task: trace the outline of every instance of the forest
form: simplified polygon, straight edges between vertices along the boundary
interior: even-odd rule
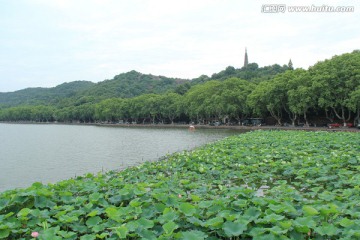
[[[182,123],[209,124],[216,121],[225,124],[242,124],[245,119],[252,117],[267,119],[273,124],[282,125],[287,124],[296,125],[303,124],[352,123],[359,121],[360,113],[360,51],[356,50],[351,53],[342,54],[316,63],[307,70],[299,68],[294,69],[291,63],[281,66],[277,64],[260,68],[256,63],[251,63],[246,67],[236,69],[231,66],[222,71],[211,76],[202,75],[198,78],[190,80],[169,78],[143,74],[133,71],[115,76],[114,79],[104,81],[97,84],[85,81],[66,83],[50,89],[26,89],[11,93],[0,93],[0,121],[62,122],[92,123],[96,122],[111,123],[147,123],[154,124],[158,123],[169,124]]]

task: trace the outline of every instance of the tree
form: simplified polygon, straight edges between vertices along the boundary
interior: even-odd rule
[[[102,101],[96,105],[95,110],[95,118],[100,120],[102,121],[113,122],[117,122],[121,119],[122,119],[124,115],[123,112],[123,99],[119,98],[111,98]]]
[[[189,116],[192,121],[200,122],[204,124],[205,122],[210,120],[210,116],[214,114],[214,103],[210,100],[213,95],[216,95],[219,88],[222,82],[216,81],[210,81],[203,84],[196,85],[189,90],[185,95],[184,103],[185,113]]]
[[[347,105],[348,108],[354,112],[355,112],[354,124],[357,124],[355,123],[360,122],[360,86],[358,86],[355,90],[350,93],[350,97],[349,100],[346,105]]]
[[[155,119],[157,118],[161,120],[160,112],[160,108],[161,96],[156,94],[145,94],[147,95],[142,95],[143,99],[144,99],[142,111],[143,116],[146,116],[146,118],[150,118],[153,125],[154,123],[155,125]]]
[[[170,120],[171,124],[174,124],[174,120],[175,118],[180,116],[181,112],[181,105],[182,97],[180,94],[174,93],[168,93],[161,96],[160,97],[160,103],[159,101],[161,115]]]
[[[315,108],[317,99],[312,87],[312,80],[309,75],[308,72],[302,69],[297,69],[293,71],[293,78],[289,82],[289,89],[287,93],[288,97],[288,102],[290,111],[297,115],[303,115],[304,120],[306,125],[309,125],[308,121],[307,114],[310,108]],[[294,126],[295,122],[295,118],[292,123]]]
[[[75,107],[74,111],[76,111],[79,118],[78,120],[82,122],[89,122],[87,123],[93,122],[95,118],[95,114],[96,110],[95,105],[90,103],[86,103],[88,104],[85,104]]]
[[[45,106],[41,105],[39,106],[35,106],[31,108],[32,121],[33,120],[39,122],[46,122],[53,121],[54,119],[54,112],[55,112],[54,108],[50,106]]]
[[[360,51],[353,51],[355,52],[345,54],[338,56],[334,56],[332,59],[319,62],[309,69],[310,76],[312,79],[312,86],[315,92],[315,94],[319,96],[318,101],[318,105],[323,108],[326,112],[330,109],[334,113],[336,117],[343,121],[344,124],[351,119],[351,110],[347,108],[351,92],[360,85]]]
[[[250,108],[247,103],[247,97],[252,91],[255,87],[255,84],[252,83],[245,80],[240,79],[236,78],[231,78],[224,81],[221,88],[221,94],[220,92],[222,106],[221,106],[224,110],[225,114],[232,118],[236,119],[240,125],[242,119],[243,119],[251,113]]]
[[[286,86],[282,80],[281,77],[277,77],[277,78],[270,81],[262,82],[259,84],[249,96],[248,101],[249,106],[253,109],[253,112],[259,116],[263,115],[268,111],[274,119],[276,119],[278,125],[282,125],[282,114],[284,109],[284,105],[286,102],[286,93],[287,91]]]

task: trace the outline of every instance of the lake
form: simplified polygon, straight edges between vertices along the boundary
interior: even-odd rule
[[[189,131],[185,128],[165,128],[107,127],[76,125],[42,124],[0,124],[0,192],[5,190],[22,187],[28,187],[34,182],[51,183],[85,174],[119,169],[138,164],[144,161],[153,161],[161,157],[178,151],[187,150],[239,133],[239,131],[219,129],[198,129],[194,131]]]

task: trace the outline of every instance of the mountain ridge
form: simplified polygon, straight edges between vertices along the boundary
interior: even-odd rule
[[[124,98],[133,97],[143,94],[150,93],[161,93],[173,88],[189,80],[177,78],[170,78],[162,76],[157,76],[150,74],[144,74],[133,70],[128,72],[119,74],[115,76],[111,79],[107,79],[96,83],[90,81],[82,80],[67,82],[49,88],[37,87],[27,88],[11,92],[0,92],[0,106],[5,107],[9,107],[21,105],[51,105],[62,104],[67,99],[78,100],[84,97],[88,97],[92,101],[98,101],[107,98],[116,97],[120,97]]]
[[[236,69],[230,65],[226,69],[214,74],[210,77],[206,75],[202,75],[197,78],[192,79],[172,78],[159,75],[145,74],[138,72],[134,70],[116,75],[111,79],[106,79],[96,83],[84,80],[63,83],[51,88],[45,88],[39,87],[22,89],[12,92],[0,92],[0,108],[12,107],[22,105],[52,105],[62,107],[73,105],[80,105],[86,103],[94,103],[109,98],[130,98],[145,94],[160,94],[171,91],[182,94],[189,90],[192,86],[214,80],[224,80],[231,77],[235,77],[254,82],[259,82],[268,80],[277,74],[288,70],[288,66],[276,64],[259,68],[257,63],[249,63],[248,66]]]

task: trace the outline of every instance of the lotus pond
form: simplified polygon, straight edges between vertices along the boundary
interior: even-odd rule
[[[30,188],[6,191],[0,195],[0,239],[31,239],[31,233],[39,232],[37,239],[79,239],[83,240],[98,239],[183,239],[187,240],[216,239],[360,239],[360,137],[358,133],[333,132],[274,131],[257,131],[231,137],[202,147],[190,152],[186,151],[169,156],[156,162],[150,162],[118,172],[114,171],[103,174],[88,175],[48,185],[34,183]]]

